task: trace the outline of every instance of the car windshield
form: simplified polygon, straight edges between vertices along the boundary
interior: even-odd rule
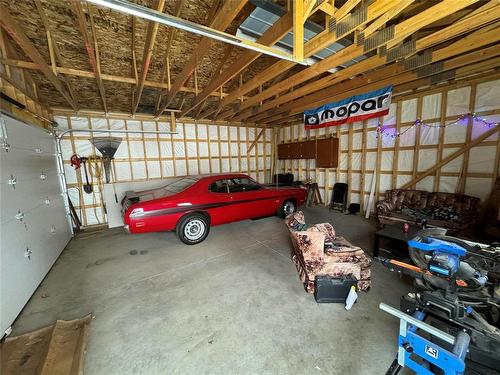
[[[193,185],[197,180],[192,178],[180,178],[182,179],[175,180],[163,187],[163,189],[169,192],[176,193],[178,193]]]

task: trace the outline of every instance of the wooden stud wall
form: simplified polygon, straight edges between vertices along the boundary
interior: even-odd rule
[[[171,136],[167,134],[152,135],[133,133],[116,135],[123,137],[122,143],[113,164],[122,173],[117,173],[117,182],[128,182],[158,180],[192,174],[227,172],[240,172],[248,174],[263,183],[268,183],[271,175],[272,136],[270,128],[260,137],[251,153],[245,154],[249,144],[253,142],[261,128],[240,127],[228,125],[184,122],[178,122],[174,125],[181,134]],[[88,134],[72,133],[63,140],[62,148],[68,186],[75,208],[80,215],[84,226],[96,225],[95,216],[101,224],[106,222],[100,196],[100,186],[94,183],[95,194],[90,195],[83,193],[83,182],[80,173],[73,172],[69,159],[72,154],[83,156],[91,155],[96,151],[90,144]],[[85,128],[92,128],[96,121],[105,120],[107,129],[119,129],[110,125],[113,120],[120,120],[124,129],[132,129],[131,123],[139,124],[139,128],[145,130],[171,130],[170,118],[157,120],[138,116],[138,119],[127,119],[121,116],[109,117],[85,114],[55,113],[55,119],[67,124],[68,128],[75,128],[74,123],[78,120],[79,128],[85,123]],[[133,152],[132,144],[138,145],[142,155],[132,156]],[[163,152],[162,145],[168,144],[172,153]],[[143,164],[142,175],[138,172],[137,163]],[[193,132],[191,137],[186,134],[187,127]],[[204,128],[205,137],[200,137],[201,128]],[[225,139],[221,140],[222,133],[228,134]],[[200,156],[203,143],[204,151],[204,156]],[[217,155],[212,154],[212,147],[216,149]],[[237,137],[231,137],[231,133],[236,131]],[[181,169],[186,171],[179,170],[180,162],[184,164]],[[147,154],[152,152],[154,147],[154,156]],[[170,166],[167,173],[166,162]],[[84,144],[86,150],[81,152]],[[228,152],[223,152],[226,146]],[[152,142],[157,143],[153,148]],[[147,129],[145,123],[150,125]],[[246,166],[241,161],[246,161]]]
[[[396,188],[422,172],[424,160],[418,157],[428,150],[436,153],[436,163],[449,151],[462,147],[465,142],[473,138],[472,121],[468,124],[463,141],[446,142],[447,128],[439,128],[436,144],[422,144],[421,139],[422,130],[419,126],[415,127],[414,144],[401,144],[401,138],[395,137],[391,146],[381,138],[372,141],[372,147],[368,146],[369,137],[376,137],[376,127],[379,119],[371,119],[363,122],[324,129],[308,131],[307,139],[323,138],[336,135],[340,140],[340,148],[339,169],[318,168],[306,162],[306,169],[293,167],[295,160],[280,160],[277,173],[294,173],[295,178],[305,175],[317,181],[326,205],[330,200],[334,182],[347,182],[349,186],[349,203],[353,195],[357,197],[351,201],[361,203],[362,211],[366,206],[372,175],[376,171],[376,201],[383,198],[386,189],[382,187],[381,179],[390,178],[385,184],[388,188]],[[465,82],[396,97],[393,101],[394,109],[392,126],[384,123],[385,127],[397,132],[404,130],[413,124],[415,119],[422,118],[424,97],[435,94],[440,96],[440,107],[437,116],[423,120],[425,124],[442,125],[455,121],[462,113],[475,112],[481,116],[494,116],[496,121],[500,121],[500,100],[495,108],[486,110],[478,110],[482,105],[476,101],[477,86],[493,80],[489,78],[481,78]],[[470,171],[469,153],[463,156],[461,171],[448,171],[443,167],[430,177],[434,179],[430,189],[424,190],[440,191],[444,190],[442,179],[450,177],[457,178],[457,191],[467,193],[466,183],[468,178],[480,178],[486,180],[484,195],[489,194],[489,189],[500,172],[500,136],[495,139],[483,141],[478,147],[497,147],[492,168],[488,171]],[[461,113],[448,115],[449,92],[470,86],[470,100]],[[302,124],[284,126],[279,129],[281,144],[298,140],[294,134],[301,132]],[[417,100],[415,118],[410,121],[403,121],[403,101]],[[408,152],[412,157],[408,170],[400,170],[401,152]],[[382,156],[383,152],[392,152],[391,170],[382,169]],[[360,169],[353,167],[353,155],[360,153]],[[353,146],[353,137],[360,132],[360,148]],[[374,168],[367,167],[368,162],[375,166]],[[359,181],[354,180],[355,173],[359,177]],[[473,127],[482,127],[478,122]],[[500,86],[500,79],[495,83]]]

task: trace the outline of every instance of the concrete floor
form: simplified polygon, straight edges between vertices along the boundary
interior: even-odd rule
[[[185,246],[172,233],[157,233],[129,236],[121,228],[80,236],[72,240],[13,326],[14,336],[49,324],[58,319],[73,319],[92,312],[95,318],[92,322],[85,368],[87,374],[361,374],[384,374],[395,355],[398,320],[378,309],[380,301],[399,306],[399,297],[412,287],[378,264],[373,265],[373,288],[367,293],[361,293],[358,302],[349,312],[340,304],[316,304],[312,295],[305,292],[290,257],[291,244],[283,220],[274,217],[253,221],[245,221],[212,228],[207,241],[195,246]],[[374,225],[358,216],[344,215],[319,208],[306,208],[306,220],[311,223],[330,221],[339,233],[371,253]]]

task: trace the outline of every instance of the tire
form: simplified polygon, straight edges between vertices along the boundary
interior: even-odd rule
[[[294,201],[290,199],[286,199],[280,207],[278,214],[279,217],[284,218],[288,215],[295,212],[296,210],[296,205]]]
[[[177,225],[176,229],[176,233],[179,239],[184,243],[188,245],[192,245],[197,244],[205,240],[209,233],[210,229],[210,224],[209,220],[207,216],[200,213],[192,213],[194,214],[189,214],[182,218]]]

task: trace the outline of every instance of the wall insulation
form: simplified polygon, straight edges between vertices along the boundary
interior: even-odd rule
[[[0,237],[0,327],[2,333],[10,326],[71,238],[71,232],[64,206],[56,161],[54,137],[41,128],[27,125],[10,117],[0,114],[1,136],[2,146],[0,150],[0,172],[1,176],[0,187],[1,228]]]
[[[376,170],[376,196],[374,202],[383,197],[386,190],[399,187],[469,142],[489,129],[480,122],[463,120],[459,124],[446,127],[438,127],[455,122],[460,115],[473,112],[489,121],[500,122],[500,80],[487,80],[483,79],[399,97],[393,99],[389,114],[382,119],[383,126],[393,132],[402,132],[412,126],[417,118],[429,126],[415,126],[399,137],[377,136],[376,128],[380,119],[375,119],[334,127],[305,131],[302,124],[283,127],[278,131],[279,143],[333,136],[340,138],[340,157],[339,168],[334,169],[316,168],[313,160],[281,160],[278,164],[278,170],[293,173],[298,180],[312,179],[317,181],[324,199],[325,204],[329,203],[334,182],[345,182],[349,184],[348,202],[357,203],[366,206],[374,172]],[[416,188],[429,191],[461,192],[484,199],[488,197],[499,170],[500,143],[498,132],[466,153],[451,161],[436,172],[416,184]]]
[[[109,135],[123,138],[115,156],[113,163],[117,183],[152,181],[153,187],[160,179],[210,173],[239,172],[248,174],[260,182],[268,182],[270,177],[272,151],[271,146],[271,132],[268,128],[259,138],[262,128],[201,123],[187,123],[177,122],[175,127],[176,135],[146,134],[92,133],[95,138]],[[70,159],[73,154],[84,156],[101,155],[90,143],[91,133],[77,132],[64,137],[61,143],[69,196],[84,226],[108,223],[100,196],[104,187],[99,181],[95,168],[92,168],[89,177],[93,186],[93,193],[87,194],[83,192],[82,183],[85,179],[82,169],[76,171],[70,164]],[[60,132],[64,129],[103,129],[120,130],[171,131],[171,126],[169,119],[154,120],[146,117],[133,119],[118,115],[105,117],[97,114],[70,114],[56,113],[55,120],[58,124]],[[257,137],[258,141],[248,155],[247,150]]]

